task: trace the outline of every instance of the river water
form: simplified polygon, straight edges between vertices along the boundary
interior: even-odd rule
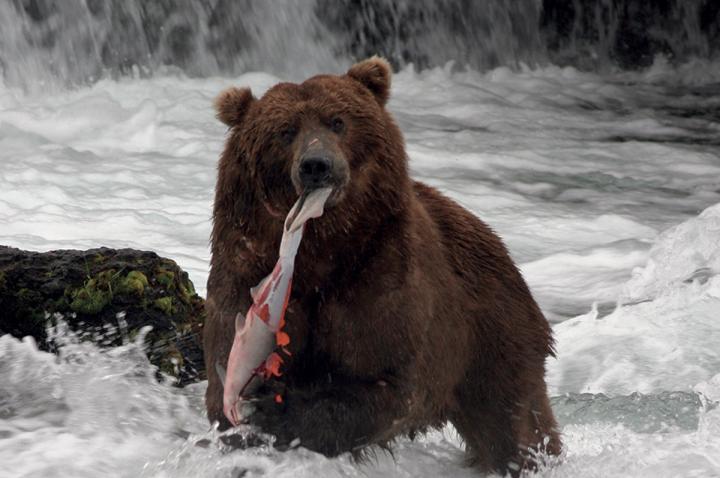
[[[548,362],[548,382],[567,447],[561,464],[540,471],[540,477],[631,477],[720,476],[720,267],[720,68],[701,60],[673,68],[659,58],[647,71],[604,75],[551,66],[516,70],[501,67],[484,72],[451,72],[449,67],[417,72],[408,67],[395,75],[390,108],[404,131],[413,176],[436,186],[484,219],[504,238],[548,318],[553,322],[559,357]],[[150,249],[174,259],[187,270],[202,296],[208,271],[210,219],[216,163],[226,132],[209,107],[215,94],[228,85],[250,85],[257,95],[282,78],[267,73],[248,73],[237,77],[193,79],[178,75],[101,80],[89,86],[57,92],[32,93],[0,85],[0,243],[33,250],[106,246]],[[474,476],[462,463],[462,445],[452,428],[434,432],[413,442],[400,440],[394,459],[381,453],[372,462],[358,466],[346,457],[330,460],[302,449],[282,454],[266,449],[229,453],[219,448],[203,414],[203,382],[181,390],[155,381],[152,369],[135,343],[107,351],[79,342],[60,329],[60,358],[38,351],[32,341],[0,337],[0,477],[365,476]]]
[[[14,0],[0,4],[0,244],[41,251],[61,248],[128,247],[153,250],[180,263],[203,296],[208,272],[210,220],[217,161],[226,134],[210,106],[215,95],[228,85],[251,86],[257,96],[277,82],[321,72],[341,73],[353,57],[382,51],[398,66],[389,107],[405,134],[412,176],[439,188],[489,223],[504,239],[554,329],[559,357],[548,362],[548,384],[565,443],[564,455],[537,473],[547,477],[720,477],[720,95],[720,63],[709,60],[718,49],[714,2],[671,0],[667,2],[586,2],[488,0],[474,4],[425,0],[231,2],[224,0],[145,2],[138,0]],[[61,346],[58,357],[38,350],[31,340],[0,336],[0,477],[316,477],[475,477],[463,464],[462,444],[450,426],[413,441],[399,440],[394,457],[382,454],[362,465],[344,457],[329,459],[301,449],[282,454],[269,449],[229,452],[221,448],[203,413],[204,382],[180,389],[158,381],[139,344],[101,350],[61,328],[53,332]],[[570,2],[576,17],[566,19]]]

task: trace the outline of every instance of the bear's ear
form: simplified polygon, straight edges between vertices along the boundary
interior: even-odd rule
[[[347,76],[361,83],[371,91],[381,106],[384,106],[388,99],[390,90],[392,70],[390,65],[385,59],[376,56],[355,64],[347,71]]]
[[[239,125],[243,119],[252,103],[255,99],[252,94],[250,88],[242,88],[230,87],[219,94],[214,103],[217,118],[225,124],[231,127]]]

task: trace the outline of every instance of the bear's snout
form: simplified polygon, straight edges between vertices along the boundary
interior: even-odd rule
[[[326,157],[317,155],[313,155],[309,157],[304,157],[300,160],[299,169],[299,176],[300,182],[305,190],[310,190],[328,186],[330,182],[332,170],[332,161]]]
[[[349,165],[336,138],[326,132],[317,130],[307,133],[300,142],[299,153],[293,163],[291,174],[292,181],[298,194],[302,192],[325,187],[331,187],[335,190],[327,205],[334,204],[342,195],[342,190],[349,180]]]

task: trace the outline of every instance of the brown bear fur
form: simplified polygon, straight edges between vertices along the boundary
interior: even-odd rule
[[[283,219],[298,196],[298,186],[291,177],[310,129],[334,140],[332,153],[347,165],[348,180],[338,186],[341,191],[322,217],[309,222],[300,248],[286,320],[292,356],[283,364],[283,376],[263,387],[249,422],[276,436],[279,448],[299,437],[301,445],[329,456],[374,445],[387,446],[396,436],[410,435],[451,422],[462,436],[472,462],[482,470],[514,473],[534,466],[532,452],[539,447],[558,455],[561,446],[545,386],[545,359],[553,353],[551,330],[500,239],[478,218],[431,187],[409,179],[403,137],[385,106],[390,88],[391,69],[384,60],[374,58],[355,65],[343,76],[319,75],[299,84],[279,83],[258,100],[246,89],[231,89],[221,94],[216,103],[219,118],[231,128],[220,162],[213,218],[211,271],[208,282],[205,358],[209,368],[226,364],[235,331],[234,318],[250,307],[249,290],[273,269],[282,232]],[[217,375],[210,372],[206,400],[209,419],[224,429],[231,426],[222,413],[222,385]],[[333,126],[332,118],[342,118],[342,128]],[[280,389],[282,404],[273,398]]]

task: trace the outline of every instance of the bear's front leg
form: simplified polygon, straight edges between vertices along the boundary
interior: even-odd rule
[[[298,389],[287,389],[283,395],[266,394],[255,400],[255,411],[248,419],[249,423],[276,437],[275,447],[284,450],[296,444],[328,456],[335,456],[345,452],[356,451],[367,445],[382,444],[402,430],[404,421],[403,417],[407,416],[409,401],[399,389],[381,380],[372,383],[328,384],[321,387]]]

